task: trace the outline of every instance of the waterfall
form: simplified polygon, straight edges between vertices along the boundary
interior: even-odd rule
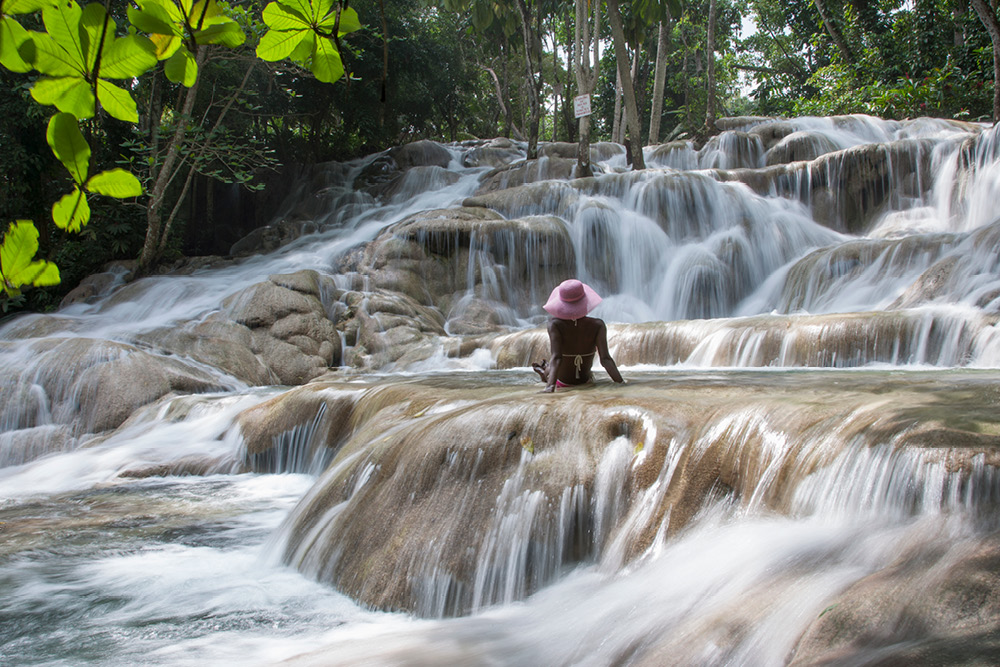
[[[16,664],[543,664],[948,664],[989,660],[998,653],[999,600],[1000,403],[1000,129],[956,121],[841,116],[828,118],[735,118],[705,144],[683,141],[644,148],[648,170],[630,171],[621,145],[593,144],[594,177],[574,179],[575,145],[543,142],[534,162],[515,141],[418,142],[357,160],[304,168],[273,222],[237,243],[228,258],[196,258],[161,275],[131,280],[123,263],[93,277],[54,312],[13,317],[0,324],[0,654]],[[543,301],[568,276],[586,281],[604,297],[594,314],[608,323],[610,349],[629,384],[613,386],[599,370],[593,385],[546,395],[530,364],[549,356]]]

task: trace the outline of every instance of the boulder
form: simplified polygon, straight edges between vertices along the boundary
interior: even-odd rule
[[[135,267],[135,262],[113,262],[106,267],[104,271],[89,276],[85,278],[63,298],[59,305],[60,310],[74,303],[81,302],[90,303],[101,297],[105,296],[118,287],[131,280]]]
[[[438,143],[430,140],[421,140],[393,148],[388,151],[389,156],[394,160],[399,169],[406,170],[412,167],[425,166],[447,167],[451,161],[452,155],[445,147]]]
[[[955,544],[947,554],[915,551],[905,555],[884,569],[857,582],[832,601],[823,613],[812,623],[798,643],[788,663],[796,667],[825,664],[863,664],[857,658],[866,654],[878,656],[877,664],[924,665],[946,664],[987,665],[986,655],[1000,655],[1000,596],[995,595],[1000,586],[1000,536],[996,535],[982,543]]]
[[[5,423],[15,429],[32,428],[48,424],[66,425],[73,436],[107,431],[118,427],[137,409],[172,393],[200,393],[233,389],[236,385],[224,378],[210,373],[201,366],[177,357],[158,354],[124,343],[84,338],[47,338],[33,341],[23,351],[28,355],[17,369],[7,369],[0,394],[0,415]]]
[[[820,133],[804,131],[796,131],[784,137],[768,150],[765,157],[765,165],[770,166],[799,161],[810,161],[825,154],[834,152],[839,149],[828,136]]]
[[[515,187],[530,183],[554,180],[569,180],[573,178],[576,166],[576,159],[567,157],[540,157],[536,160],[527,160],[497,168],[485,176],[476,192],[479,195]]]
[[[254,230],[234,244],[229,251],[231,255],[237,257],[264,254],[271,252],[305,235],[319,231],[319,225],[313,220],[297,220],[281,219],[276,222]]]

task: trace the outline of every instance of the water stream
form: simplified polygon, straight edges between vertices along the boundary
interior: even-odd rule
[[[687,143],[647,148],[647,172],[629,173],[620,147],[601,146],[595,179],[565,180],[558,158],[546,158],[518,182],[518,164],[493,172],[482,143],[448,145],[448,165],[414,166],[389,185],[360,191],[353,185],[385,155],[324,167],[289,197],[281,219],[309,214],[314,230],[273,252],[124,284],[117,278],[103,294],[48,314],[17,317],[0,326],[0,665],[526,665],[635,665],[987,664],[1000,653],[1000,334],[1000,212],[1000,131],[928,119],[906,122],[849,117],[738,123],[699,150]],[[328,277],[316,297],[332,321],[357,316],[361,334],[341,326],[338,359],[358,361],[297,387],[259,378],[196,347],[201,328],[249,312],[242,295],[270,278],[304,271]],[[606,298],[594,314],[610,322],[610,345],[630,384],[616,388],[599,372],[597,386],[543,397],[528,365],[547,350],[540,304],[563,272],[585,279]],[[431,323],[418,337],[397,321],[411,311]],[[417,301],[404,276],[413,269],[427,298]],[[494,327],[486,333],[461,334],[478,319]],[[496,144],[515,158],[524,147]],[[490,190],[491,178],[516,187]]]

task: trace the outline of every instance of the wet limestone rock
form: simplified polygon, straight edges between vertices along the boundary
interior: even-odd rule
[[[439,335],[446,333],[479,334],[513,325],[547,296],[548,285],[556,284],[570,274],[575,260],[572,242],[564,222],[553,216],[530,216],[510,220],[486,208],[466,206],[418,213],[386,229],[372,242],[348,256],[340,269],[361,275],[377,299],[357,299],[348,317],[360,318],[354,330],[359,331],[369,351],[386,348],[373,337],[385,340],[389,330],[402,325],[410,326],[410,333],[423,332]],[[382,311],[387,294],[393,294],[401,309]],[[394,333],[402,344],[403,330]],[[394,314],[405,319],[391,318],[385,315]]]
[[[447,167],[452,159],[451,153],[442,145],[431,140],[421,140],[390,149],[388,153],[400,169],[404,170],[420,166],[428,166]]]
[[[340,366],[340,334],[334,321],[344,308],[337,300],[340,293],[329,276],[323,276],[314,271],[302,271],[292,274],[273,275],[267,280],[227,297],[220,310],[201,319],[142,334],[138,339],[152,346],[192,358],[220,369],[251,385],[285,384],[292,385],[302,384],[324,373],[332,366]]]
[[[766,152],[765,163],[769,167],[778,164],[785,164],[798,161],[810,161],[828,153],[834,152],[839,149],[828,136],[820,133],[804,131],[796,131],[784,137]]]
[[[233,321],[219,313],[213,313],[203,320],[184,323],[177,326],[153,331],[137,336],[137,340],[153,347],[191,358],[223,371],[250,385],[266,385],[279,383],[278,377],[252,350],[253,335],[249,328]]]
[[[32,341],[27,349],[21,348],[28,356],[17,371],[11,369],[5,373],[0,386],[0,413],[5,423],[17,428],[32,428],[50,423],[67,425],[74,436],[107,431],[118,427],[137,409],[171,393],[199,393],[232,389],[234,385],[181,358],[161,355],[124,343],[84,338],[48,338]]]
[[[1000,587],[1000,534],[979,543],[968,541],[954,545],[945,553],[912,552],[903,556],[890,566],[855,583],[837,597],[811,625],[798,643],[788,665],[798,666],[855,662],[859,654],[878,654],[878,664],[925,665],[944,664],[988,665],[983,656],[1000,655],[1000,598],[995,594]]]
[[[131,279],[134,271],[134,262],[123,262],[119,261],[110,263],[103,271],[86,277],[62,299],[59,306],[60,310],[74,303],[81,302],[89,303],[101,297],[105,296]]]
[[[572,183],[557,181],[536,182],[496,191],[483,191],[463,201],[463,206],[489,208],[508,218],[513,218],[527,215],[550,214],[562,216],[579,200],[580,190],[594,184],[594,179],[577,179]]]
[[[350,417],[360,391],[332,389],[324,382],[315,382],[296,389],[288,391],[240,413],[236,419],[244,443],[245,461],[253,471],[273,472],[279,469],[294,472],[306,472],[301,469],[320,449],[336,450],[352,432]],[[290,437],[297,433],[305,434],[305,439]]]
[[[250,333],[250,349],[282,384],[295,385],[304,383],[326,372],[330,366],[339,365],[340,335],[324,304],[332,304],[339,293],[329,276],[322,276],[314,271],[303,271],[293,274],[272,276],[267,280],[228,297],[223,301],[221,313],[236,324],[246,327]]]
[[[540,382],[526,369],[524,379],[495,383],[454,374],[403,382],[319,383],[323,397],[337,391],[354,391],[347,426],[336,434],[337,458],[289,517],[285,560],[307,574],[332,585],[367,606],[433,617],[463,614],[526,597],[580,562],[596,562],[614,571],[677,535],[708,507],[794,515],[806,510],[798,491],[817,474],[847,466],[862,452],[891,442],[908,454],[894,461],[894,485],[929,474],[950,474],[945,492],[926,500],[944,503],[965,484],[989,484],[993,473],[983,469],[1000,461],[996,441],[964,437],[982,431],[997,432],[997,393],[989,378],[956,375],[946,379],[883,376],[874,386],[870,377],[842,374],[832,383],[828,372],[796,375],[776,384],[772,378],[748,377],[733,385],[711,377],[667,376],[621,387],[604,382],[552,395],[538,394]],[[907,439],[914,416],[928,410],[948,414],[951,425],[935,444]],[[308,408],[295,419],[258,417],[269,437],[316,412]],[[861,507],[888,491],[877,485],[849,501]],[[994,552],[989,562],[968,572],[973,579],[996,569]],[[956,607],[948,602],[935,627],[945,628]],[[943,592],[972,588],[951,575]],[[997,591],[1000,584],[992,574],[984,590]],[[843,599],[870,599],[848,591]]]
[[[471,148],[462,156],[462,164],[467,167],[487,167],[498,168],[524,158],[524,151],[508,138],[498,138]]]
[[[230,250],[230,254],[235,257],[242,257],[268,253],[288,244],[304,235],[317,232],[319,228],[315,221],[308,219],[281,219],[273,223],[256,229],[235,243]]]
[[[884,144],[867,144],[823,155],[810,163],[810,183],[814,217],[819,222],[837,230],[852,233],[863,233],[880,213],[901,184],[914,179],[928,188],[932,182],[930,169],[934,143],[926,140],[902,140]]]
[[[527,160],[499,167],[485,176],[475,194],[480,195],[532,183],[553,180],[569,180],[573,178],[576,166],[576,158],[562,157],[557,154],[553,157],[543,156],[535,160]]]

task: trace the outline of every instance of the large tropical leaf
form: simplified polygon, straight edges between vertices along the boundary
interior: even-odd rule
[[[310,23],[307,18],[293,9],[285,6],[277,2],[272,2],[265,7],[262,13],[262,18],[266,25],[273,31],[287,31],[306,30],[310,28]]]
[[[137,35],[115,37],[116,27],[101,4],[93,3],[81,10],[74,0],[65,0],[57,5],[47,6],[43,11],[43,22],[47,32],[30,32],[30,40],[23,42],[18,50],[19,55],[43,75],[32,88],[32,95],[39,103],[54,105],[61,111],[71,113],[82,119],[92,117],[96,111],[95,98],[115,118],[131,122],[137,122],[136,104],[128,92],[109,83],[106,79],[130,79],[140,75],[156,64],[156,48],[148,38]]]
[[[361,25],[356,11],[350,8],[338,10],[340,3],[336,0],[276,0],[265,7],[262,17],[269,30],[258,43],[257,54],[262,60],[275,61],[288,58],[310,69],[319,81],[333,83],[344,75],[344,66],[332,33],[335,27],[338,37],[360,29]]]
[[[178,50],[166,61],[164,71],[169,81],[176,83],[180,83],[187,87],[191,87],[196,82],[198,70],[196,61],[188,49],[184,48]]]
[[[116,168],[99,173],[90,179],[85,184],[86,189],[90,192],[121,199],[140,196],[143,192],[142,185],[136,176],[124,169]]]
[[[318,80],[327,83],[333,83],[344,75],[344,69],[340,55],[332,40],[316,38],[312,58],[312,71]]]
[[[31,13],[41,10],[50,5],[54,4],[53,0],[0,0],[0,13],[7,15],[13,15]]]
[[[30,220],[18,220],[8,226],[0,246],[0,272],[3,282],[3,290],[9,295],[15,295],[20,292],[19,288],[24,285],[43,286],[59,284],[60,279],[58,268],[54,263],[42,260],[37,262],[33,260],[38,248],[39,231]]]
[[[59,199],[52,207],[52,218],[57,226],[70,232],[78,232],[89,222],[91,211],[84,192],[75,186],[73,191]]]
[[[54,154],[67,169],[76,184],[81,185],[87,180],[91,150],[79,129],[77,118],[69,113],[60,113],[53,116],[49,122],[46,135],[46,139]]]
[[[263,60],[271,62],[288,58],[298,45],[305,39],[311,36],[311,30],[292,30],[288,31],[270,30],[261,38],[256,50],[257,56]]]
[[[31,64],[23,59],[19,52],[19,47],[30,39],[28,32],[15,20],[6,16],[0,15],[0,65],[12,71],[22,73],[32,70]]]
[[[115,40],[107,45],[102,55],[100,67],[100,74],[102,78],[113,79],[129,79],[137,77],[149,70],[156,61],[155,52],[149,39],[139,35],[130,35]]]
[[[134,123],[138,122],[137,105],[129,92],[101,78],[97,84],[98,99],[103,107],[112,117],[128,122]]]
[[[188,0],[137,0],[138,8],[129,9],[128,14],[133,26],[149,34],[155,46],[157,58],[168,61],[164,71],[170,81],[191,87],[197,79],[198,71],[196,60],[183,41],[189,36],[198,44],[218,44],[233,48],[242,44],[246,37],[239,25],[224,13],[217,0],[201,0],[195,3]]]

